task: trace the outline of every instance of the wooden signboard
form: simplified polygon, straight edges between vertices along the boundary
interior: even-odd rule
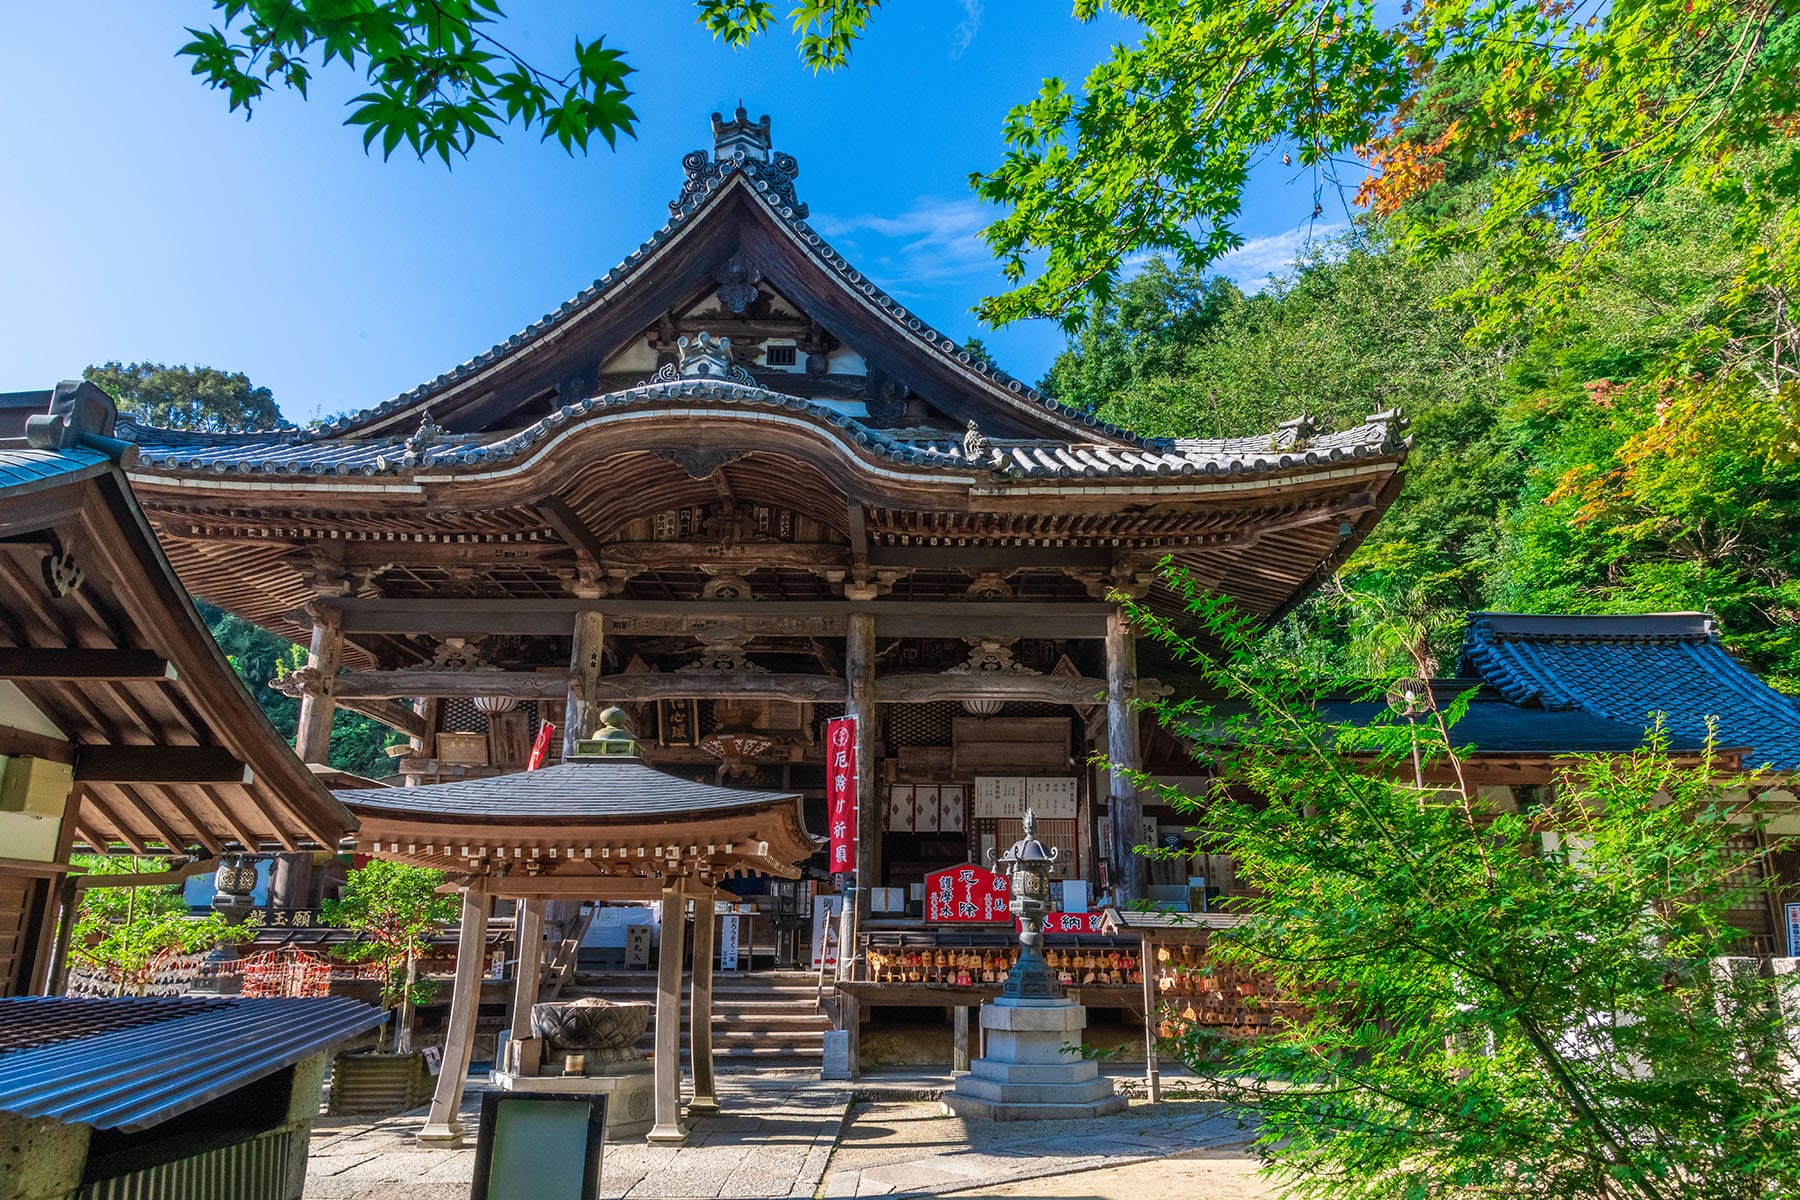
[[[1069,770],[1071,762],[1071,722],[1066,718],[954,718],[953,723],[953,754],[955,769],[962,771],[998,772],[1007,770],[1046,773]]]
[[[1006,878],[976,864],[970,863],[927,874],[925,890],[925,918],[929,923],[956,924],[1012,922],[1013,918],[1007,910],[1010,894]]]

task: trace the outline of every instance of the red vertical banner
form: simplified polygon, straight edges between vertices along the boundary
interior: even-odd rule
[[[829,868],[833,873],[850,872],[856,868],[857,802],[856,719],[852,717],[828,719],[826,726],[827,763],[826,794],[830,835]]]
[[[547,758],[555,728],[551,723],[544,721],[541,726],[530,753],[526,769],[529,771],[539,769]]]

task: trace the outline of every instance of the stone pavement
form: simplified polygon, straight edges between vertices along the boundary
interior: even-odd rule
[[[815,1074],[788,1079],[720,1077],[718,1086],[723,1116],[689,1120],[693,1132],[686,1144],[650,1146],[640,1141],[607,1144],[602,1154],[601,1197],[637,1200],[758,1200],[814,1197],[844,1122],[850,1095],[842,1086],[820,1084]],[[313,1127],[304,1200],[467,1200],[472,1177],[474,1132],[478,1121],[479,1092],[473,1080],[461,1114],[469,1146],[458,1151],[419,1147],[415,1136],[425,1119],[424,1109],[392,1118],[321,1118]]]
[[[827,1171],[820,1194],[826,1198],[926,1196],[983,1191],[1037,1179],[1113,1168],[1246,1143],[1253,1133],[1206,1101],[1167,1098],[1157,1106],[1137,1099],[1125,1114],[1088,1120],[995,1123],[947,1116],[937,1102],[915,1101],[856,1105]],[[1082,1183],[1063,1195],[1090,1195]]]

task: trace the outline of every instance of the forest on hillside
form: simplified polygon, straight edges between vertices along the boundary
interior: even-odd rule
[[[1677,183],[1649,189],[1630,210],[1620,236],[1588,265],[1579,298],[1548,318],[1483,329],[1468,293],[1491,264],[1474,252],[1452,251],[1425,262],[1405,243],[1408,209],[1481,205],[1492,174],[1472,171],[1435,182],[1395,212],[1365,211],[1348,231],[1317,241],[1291,271],[1249,296],[1225,279],[1154,260],[1122,283],[1054,364],[1041,386],[1062,401],[1149,436],[1212,437],[1261,434],[1302,413],[1337,428],[1384,409],[1403,409],[1414,441],[1403,493],[1335,580],[1276,630],[1296,655],[1331,657],[1380,678],[1400,670],[1393,621],[1428,636],[1443,671],[1453,670],[1465,612],[1482,609],[1579,614],[1698,610],[1717,616],[1731,650],[1778,689],[1800,693],[1800,470],[1788,404],[1797,388],[1800,346],[1790,299],[1780,288],[1744,285],[1754,266],[1740,199]]]

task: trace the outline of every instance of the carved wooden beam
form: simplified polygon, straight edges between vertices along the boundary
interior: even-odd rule
[[[743,601],[551,600],[379,599],[347,598],[338,602],[345,634],[430,634],[434,636],[528,634],[567,636],[573,612],[588,610],[634,621],[632,633],[677,633],[725,622],[742,625],[751,632],[786,633],[775,626],[788,620],[815,623],[794,631],[795,636],[842,634],[844,620],[853,611],[871,611],[876,615],[878,636],[1023,636],[1058,639],[1101,639],[1110,606],[1102,603],[993,601],[875,601],[865,605],[843,601]],[[609,622],[609,629],[625,632],[624,624]]]
[[[337,706],[370,718],[412,738],[424,738],[429,731],[423,718],[410,707],[395,700],[370,698],[352,699],[338,696]]]
[[[742,671],[698,671],[599,676],[593,690],[599,703],[635,703],[669,699],[764,698],[809,703],[841,702],[845,694],[846,681],[834,676]],[[881,703],[918,703],[980,699],[1083,705],[1096,703],[1107,687],[1102,679],[1016,672],[970,672],[962,673],[891,675],[875,679],[875,699]],[[402,671],[351,672],[337,677],[335,695],[341,706],[354,707],[365,699],[407,696],[507,696],[525,699],[561,699],[567,691],[567,677],[563,673]]]
[[[567,672],[393,670],[386,671],[349,672],[335,677],[333,696],[339,705],[349,707],[362,700],[387,700],[416,697],[473,697],[484,696],[566,700],[570,679]]]
[[[970,672],[963,674],[912,674],[877,677],[876,696],[880,703],[924,703],[928,702],[995,699],[1006,701],[1063,704],[1093,704],[1105,688],[1104,680],[1073,676],[1021,673]]]
[[[847,546],[830,543],[743,542],[739,543],[654,541],[613,543],[606,546],[604,561],[608,568],[627,566],[645,569],[664,569],[674,565],[713,564],[741,569],[771,568],[818,569],[847,569],[851,554]]]
[[[251,769],[227,750],[221,748],[185,746],[84,745],[75,754],[74,781],[78,783],[216,783],[247,784],[255,780]]]
[[[122,649],[0,647],[0,679],[60,681],[106,681],[168,683],[177,680],[176,667],[161,655],[151,651]]]

